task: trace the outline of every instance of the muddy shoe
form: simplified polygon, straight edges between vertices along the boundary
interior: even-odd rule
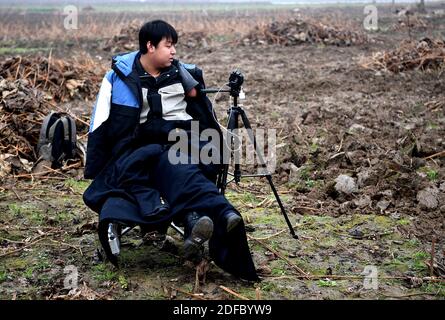
[[[185,239],[183,248],[184,250],[184,259],[192,261],[199,261],[202,257],[203,245],[206,241],[210,239],[213,233],[213,222],[209,217],[205,216],[201,216],[196,213],[197,212],[193,212],[188,214],[185,218]]]
[[[242,218],[236,213],[232,211],[227,211],[223,216],[224,221],[225,221],[227,233],[233,230],[242,220]]]

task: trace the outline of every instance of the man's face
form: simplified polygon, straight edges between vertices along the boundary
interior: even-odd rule
[[[172,41],[164,38],[158,43],[157,47],[152,46],[149,42],[149,50],[154,66],[160,69],[170,66],[176,53],[175,46]]]

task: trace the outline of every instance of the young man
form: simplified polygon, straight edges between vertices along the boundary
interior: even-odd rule
[[[165,231],[171,221],[184,225],[185,238],[184,253],[186,259],[196,259],[201,251],[203,243],[209,240],[210,255],[219,266],[235,275],[248,280],[256,280],[257,276],[250,254],[241,215],[218,191],[214,182],[219,164],[207,166],[192,164],[171,164],[167,153],[174,142],[168,141],[168,134],[173,130],[183,129],[190,135],[191,120],[198,120],[201,128],[219,129],[212,112],[209,100],[198,90],[204,86],[201,70],[191,65],[185,65],[174,59],[176,52],[177,34],[174,28],[164,21],[156,20],[143,25],[139,33],[139,51],[114,57],[112,67],[103,80],[92,116],[89,135],[85,177],[95,179],[84,194],[84,203],[100,214],[99,237],[109,258],[113,259],[106,242],[106,226],[111,222],[116,221],[141,225],[142,229]]]

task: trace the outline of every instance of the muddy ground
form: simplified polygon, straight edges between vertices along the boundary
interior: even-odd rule
[[[8,177],[2,180],[0,202],[0,299],[238,299],[220,287],[226,287],[249,299],[445,299],[444,274],[439,270],[445,259],[445,157],[434,156],[445,149],[445,69],[413,70],[396,74],[378,70],[368,70],[361,67],[362,61],[378,51],[395,49],[403,39],[445,38],[445,18],[432,15],[422,16],[429,28],[392,29],[398,18],[386,8],[381,10],[380,31],[368,33],[371,41],[362,45],[342,47],[319,44],[302,44],[297,46],[245,45],[228,37],[197,48],[178,47],[178,58],[199,65],[204,71],[208,86],[219,87],[226,82],[231,71],[237,67],[244,72],[246,99],[243,104],[254,128],[276,128],[278,137],[277,164],[274,179],[299,239],[292,239],[265,179],[244,179],[239,186],[231,185],[226,196],[241,211],[247,226],[250,247],[261,278],[260,283],[245,283],[234,278],[211,264],[204,283],[195,286],[195,267],[182,260],[180,249],[181,239],[171,229],[165,246],[141,238],[136,229],[124,238],[120,269],[102,261],[96,232],[97,216],[83,204],[81,195],[90,182],[81,178],[81,169],[33,179]],[[316,18],[339,21],[341,16],[361,33],[362,8],[334,9],[313,8],[299,13]],[[98,46],[88,49],[91,39],[69,48],[57,43],[52,51],[53,57],[88,54],[99,64],[107,66],[111,54]],[[73,100],[62,106],[81,116],[88,117],[92,107],[91,102]],[[378,274],[378,290],[364,285],[364,270],[375,267]],[[223,123],[229,101],[225,95],[214,99],[215,110]],[[74,267],[78,273],[78,290],[70,290],[65,287]],[[433,238],[435,260],[439,267],[433,270],[429,268]],[[44,47],[46,39],[35,40],[36,47]]]

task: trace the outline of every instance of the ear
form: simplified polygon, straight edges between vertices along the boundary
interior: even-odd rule
[[[147,49],[149,53],[153,53],[155,49],[155,48],[149,40],[147,43]]]

